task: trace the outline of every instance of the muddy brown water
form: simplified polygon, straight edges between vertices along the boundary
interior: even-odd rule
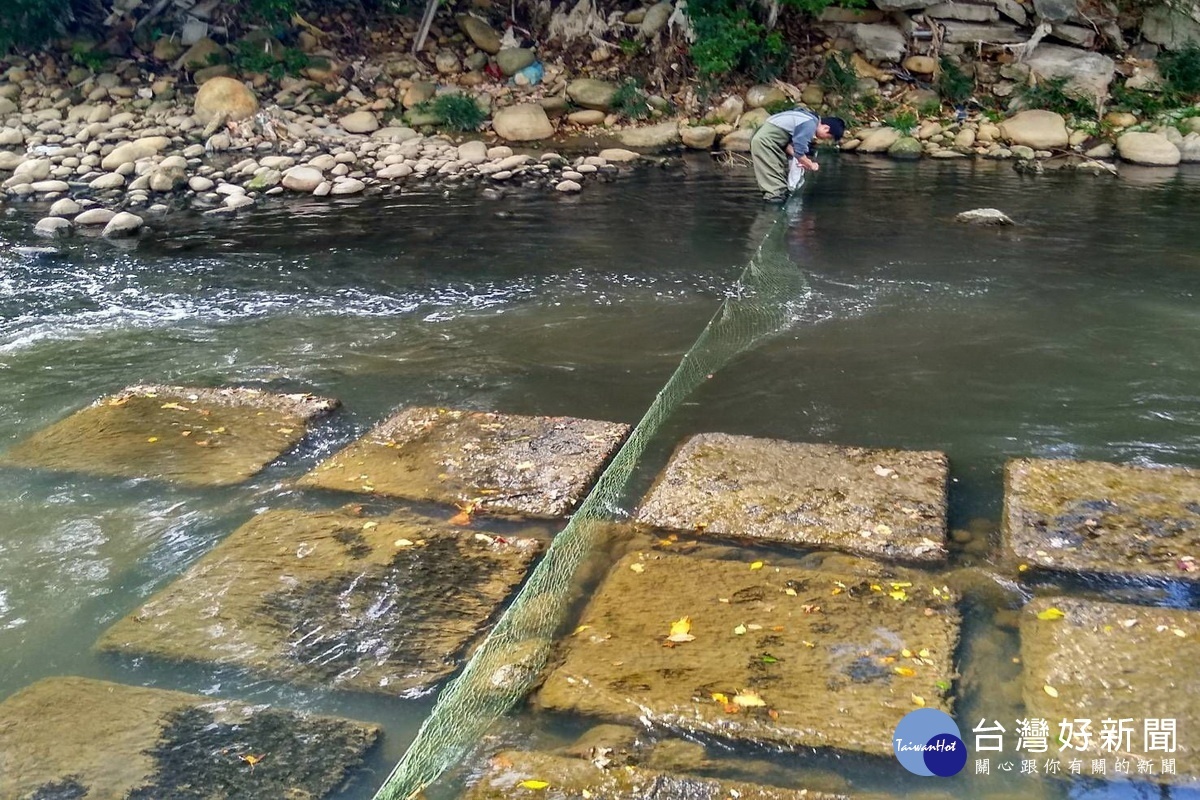
[[[341,799],[368,797],[400,755],[431,706],[432,697],[397,698],[289,684],[236,669],[115,657],[92,648],[103,632],[163,588],[256,513],[274,509],[328,509],[355,500],[382,514],[394,505],[294,489],[295,479],[406,404],[635,422],[696,337],[778,213],[756,203],[750,177],[696,158],[667,168],[648,168],[569,198],[516,192],[496,202],[430,188],[390,198],[281,204],[218,224],[183,215],[131,248],[80,237],[61,244],[59,255],[19,255],[10,246],[35,244],[26,212],[13,210],[0,224],[0,439],[5,449],[106,394],[136,383],[235,384],[339,398],[345,407],[250,482],[207,489],[7,467],[0,475],[0,698],[51,675],[73,675],[323,713],[379,724],[384,735]],[[949,456],[951,557],[939,578],[964,597],[962,641],[956,654],[956,717],[966,733],[983,717],[1012,724],[1023,713],[1018,608],[1029,593],[1101,596],[1111,601],[1198,608],[1190,593],[1172,585],[1076,584],[1022,589],[998,559],[1003,464],[1008,457],[1070,457],[1148,465],[1200,466],[1200,249],[1200,172],[1128,170],[1119,179],[1077,175],[1018,176],[1005,164],[913,164],[831,157],[788,222],[787,247],[814,290],[788,330],[743,355],[685,401],[647,457],[638,485],[644,491],[679,440],[706,431],[852,446],[944,451]],[[1068,789],[1017,774],[967,775],[940,782],[900,774],[894,761],[736,745],[699,735],[707,776],[829,791],[970,797],[1064,797]],[[591,723],[573,715],[520,712],[499,728],[435,796],[450,797],[498,749],[553,749],[571,741]],[[698,555],[802,567],[846,565],[840,559],[735,543],[701,544]],[[979,206],[997,206],[1022,224],[1002,231],[958,227],[953,214]],[[656,546],[650,537],[615,543],[589,570],[579,606],[617,556]],[[1159,790],[1079,785],[1073,797],[1160,798]],[[1189,716],[1181,697],[1181,737],[1200,735],[1200,715]],[[503,534],[518,528],[485,518],[479,530]]]

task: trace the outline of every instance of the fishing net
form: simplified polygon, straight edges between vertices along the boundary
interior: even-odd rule
[[[528,693],[547,662],[555,636],[562,627],[579,568],[621,515],[620,503],[636,467],[654,437],[687,396],[707,378],[758,341],[789,326],[812,293],[803,272],[788,258],[785,239],[790,211],[778,214],[749,262],[714,315],[564,529],[555,538],[542,561],[457,678],[445,687],[408,750],[375,796],[375,800],[404,800],[424,788],[467,753],[488,728]]]

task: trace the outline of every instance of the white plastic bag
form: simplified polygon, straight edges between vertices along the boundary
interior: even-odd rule
[[[799,164],[795,158],[789,158],[788,186],[788,190],[794,192],[803,184],[804,179],[805,169]]]

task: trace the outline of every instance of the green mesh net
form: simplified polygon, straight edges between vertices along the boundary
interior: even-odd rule
[[[431,783],[449,767],[459,762],[492,724],[529,692],[548,660],[555,637],[564,624],[579,569],[621,514],[620,503],[637,465],[651,441],[685,398],[711,375],[760,340],[789,326],[812,293],[803,273],[787,256],[785,237],[789,219],[781,211],[730,292],[574,515],[554,540],[530,578],[458,676],[444,688],[408,750],[377,793],[374,800],[405,800]]]

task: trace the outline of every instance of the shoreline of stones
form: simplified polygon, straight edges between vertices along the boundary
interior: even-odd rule
[[[229,217],[268,198],[286,196],[339,197],[381,193],[414,186],[480,185],[485,196],[494,197],[511,188],[546,189],[568,194],[580,192],[589,180],[612,180],[620,166],[643,158],[639,153],[619,148],[601,149],[598,154],[567,157],[551,151],[532,156],[477,139],[455,144],[441,135],[425,136],[405,127],[382,130],[384,137],[349,136],[320,146],[298,142],[280,152],[259,146],[240,159],[234,154],[223,153],[224,167],[199,143],[187,144],[159,135],[142,136],[109,149],[66,146],[59,150],[25,155],[0,151],[0,169],[14,170],[2,186],[10,200],[29,200],[52,204],[33,229],[38,236],[55,237],[80,229],[99,230],[106,239],[137,236],[149,218],[161,217],[182,206],[212,217]]]
[[[614,178],[620,167],[648,157],[635,151],[616,147],[570,158],[551,151],[531,155],[477,138],[456,144],[442,134],[424,135],[409,127],[386,127],[367,134],[344,133],[329,125],[318,139],[272,140],[270,124],[262,125],[263,133],[245,132],[235,144],[236,122],[200,143],[187,136],[199,123],[180,106],[139,117],[128,110],[114,115],[107,104],[35,111],[36,135],[12,127],[0,128],[0,146],[28,145],[26,153],[0,149],[0,172],[11,172],[0,186],[9,200],[50,202],[49,212],[36,223],[35,234],[52,238],[78,230],[99,230],[105,238],[135,237],[150,219],[186,206],[209,217],[233,216],[267,198],[285,196],[340,197],[400,190],[413,187],[478,185],[486,197],[497,197],[509,187],[576,193],[590,180]],[[1073,165],[1114,171],[1110,159],[1161,165],[1193,161],[1200,157],[1200,115],[1182,121],[1192,132],[1129,132],[1118,135],[1116,148],[1106,142],[1085,149],[1086,133],[1069,129],[1065,119],[1052,111],[1030,110],[996,124],[980,119],[960,123],[930,120],[907,134],[883,124],[849,133],[840,150],[912,159],[1013,159],[1030,162],[1035,172],[1048,157],[1069,153],[1084,162]],[[731,132],[679,123],[677,136],[661,146],[677,152],[744,153],[763,109],[752,109]]]

